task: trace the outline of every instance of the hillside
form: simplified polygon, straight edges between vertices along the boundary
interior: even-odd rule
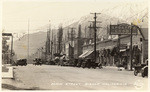
[[[37,49],[45,44],[46,38],[46,32],[39,32],[31,34],[29,36],[29,47],[30,55],[37,51]],[[25,58],[27,56],[28,46],[27,40],[28,42],[27,38],[28,40],[28,35],[24,35],[21,39],[15,41],[14,44],[14,48],[16,55],[17,53],[17,57],[18,59],[21,58]]]

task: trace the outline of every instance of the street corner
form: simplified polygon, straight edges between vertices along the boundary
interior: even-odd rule
[[[13,73],[13,68],[14,67],[10,66],[3,65],[2,68],[2,79],[13,79],[14,78]]]
[[[1,87],[3,91],[10,90],[34,90],[32,89],[37,90],[35,88],[31,88],[27,86],[29,85],[25,85],[22,81],[18,79],[14,76],[14,78],[3,78],[2,81]]]

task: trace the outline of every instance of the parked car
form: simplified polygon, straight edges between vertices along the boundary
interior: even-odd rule
[[[56,65],[60,65],[60,61],[59,57],[55,57],[54,61]]]
[[[78,59],[75,59],[73,63],[73,66],[76,67],[78,63]]]
[[[141,73],[142,77],[148,76],[148,58],[146,61],[146,64],[142,64],[134,66],[135,70],[134,68],[134,74],[136,77],[138,73]]]
[[[42,60],[40,58],[36,58],[32,61],[34,62],[33,65],[42,65]]]
[[[148,76],[148,58],[146,61],[146,66],[143,67],[141,73],[142,73],[142,77]]]
[[[68,66],[74,66],[74,61],[76,60],[72,59],[71,60],[67,60],[68,64]]]
[[[83,62],[85,61],[83,59],[79,59],[76,66],[79,67],[83,66],[82,65],[82,61]]]
[[[83,67],[81,68],[87,68],[85,67],[90,68],[94,68],[94,70],[97,66],[98,68],[98,63],[95,63],[92,59],[88,58],[83,61],[81,66]]]
[[[20,65],[21,66],[26,66],[27,64],[27,59],[19,59],[18,61],[17,59],[16,66]]]
[[[79,61],[77,65],[79,68],[81,66],[83,68],[94,68],[95,69],[97,67],[101,68],[102,66],[103,65],[98,63],[100,62],[97,62],[94,58],[94,51],[93,50],[83,53],[80,57],[79,55],[79,60],[77,61]],[[97,51],[96,52],[98,57],[99,52]]]
[[[55,61],[53,60],[52,60],[48,62],[48,65],[55,65]]]
[[[68,59],[67,61],[65,56],[64,56],[60,58],[60,65],[63,66],[69,66],[69,64]]]

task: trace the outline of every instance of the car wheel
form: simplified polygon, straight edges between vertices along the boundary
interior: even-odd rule
[[[136,76],[137,76],[138,73],[136,69],[134,72],[135,77]]]
[[[84,63],[80,66],[83,68],[85,68],[85,64]]]
[[[99,66],[99,69],[102,69],[102,66]]]
[[[144,72],[141,73],[142,77],[146,77],[145,76]]]

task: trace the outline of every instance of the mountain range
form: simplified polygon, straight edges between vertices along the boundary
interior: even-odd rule
[[[102,13],[98,15],[97,16],[97,21],[99,21],[102,23],[97,23],[97,26],[102,27],[97,30],[97,35],[99,38],[103,36],[105,37],[107,34],[107,26],[111,24],[126,23],[131,23],[132,20],[133,22],[133,18],[130,19],[130,21],[124,20],[122,19],[127,19],[127,16],[126,18],[122,18],[116,17]],[[86,36],[85,33],[89,32],[89,28],[88,27],[90,26],[90,22],[88,21],[93,21],[94,19],[93,20],[94,15],[90,14],[89,15],[81,17],[80,19],[73,23],[67,26],[63,27],[63,33],[64,39],[67,35],[68,30],[70,31],[72,27],[75,28],[76,35],[78,32],[78,26],[81,25],[82,37],[85,37]],[[40,32],[29,34],[29,55],[31,56],[35,53],[37,52],[38,48],[42,47],[44,46],[46,41],[47,33],[45,32],[40,31]],[[19,59],[22,58],[26,58],[28,54],[28,36],[27,34],[25,35],[19,39],[14,42],[14,50],[17,55],[18,60]],[[53,32],[55,36],[56,34],[58,29],[54,29]],[[145,12],[140,15],[137,16],[142,16],[147,13],[145,13]],[[47,26],[46,24],[45,29]],[[148,19],[147,17],[146,21]],[[147,26],[147,23],[146,24]]]

